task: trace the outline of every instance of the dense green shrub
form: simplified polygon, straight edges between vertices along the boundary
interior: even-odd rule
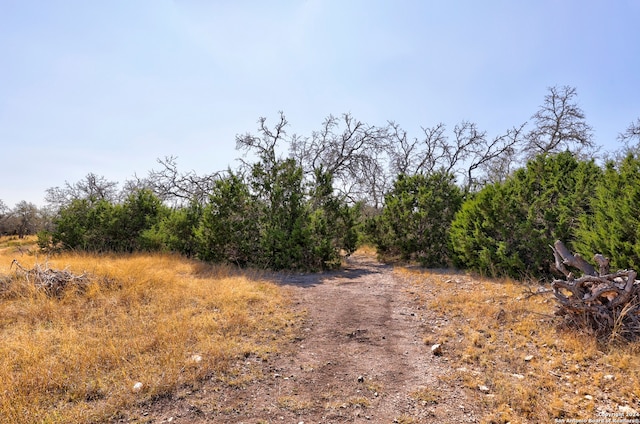
[[[316,171],[314,185],[312,190],[309,204],[311,237],[310,244],[313,259],[311,269],[329,269],[339,267],[341,263],[341,253],[348,255],[356,250],[358,239],[358,227],[361,204],[350,206],[346,204],[333,194],[333,180],[331,174],[320,171]]]
[[[202,211],[202,217],[196,232],[198,243],[198,257],[207,261],[232,263],[241,266],[254,266],[278,270],[283,269],[314,270],[335,268],[341,264],[341,251],[347,254],[355,250],[357,238],[356,227],[358,219],[358,207],[350,207],[334,196],[331,175],[318,173],[312,185],[306,188],[301,168],[292,159],[277,161],[269,166],[264,162],[255,164],[247,181],[239,175],[232,174],[216,182],[207,204]]]
[[[460,189],[455,183],[455,176],[442,172],[437,172],[429,176],[420,174],[411,176],[399,175],[394,184],[393,188],[385,197],[385,204],[382,214],[369,222],[367,228],[381,256],[398,256],[405,260],[412,259],[418,260],[424,266],[446,266],[451,264],[451,252],[448,234],[451,222],[462,203],[463,195]]]
[[[114,213],[109,227],[112,239],[112,245],[110,250],[118,252],[132,252],[144,250],[155,250],[155,246],[148,243],[145,237],[145,233],[156,225],[170,213],[169,209],[163,205],[161,200],[150,190],[146,189],[136,191],[129,195],[123,203],[114,205],[113,209]]]
[[[302,170],[293,159],[278,160],[273,163],[262,162],[254,164],[250,178],[251,184],[259,202],[261,220],[260,225],[260,236],[262,261],[261,265],[270,269],[307,269],[311,260],[309,256],[311,251],[310,212],[305,202],[306,194],[303,182],[303,174]]]
[[[47,237],[42,235],[39,239],[42,247],[54,247],[69,250],[77,250],[103,252],[131,252],[151,248],[144,233],[156,225],[169,211],[150,190],[140,190],[133,193],[121,204],[115,204],[103,199],[77,199],[61,209],[53,220],[54,228]]]
[[[538,156],[504,182],[486,186],[474,197],[465,202],[453,221],[450,234],[453,247],[460,265],[488,275],[506,275],[518,278],[525,276],[548,276],[551,272],[552,255],[549,247],[557,238],[572,246],[576,239],[576,233],[580,217],[590,213],[590,198],[602,173],[599,167],[592,162],[578,161],[569,151],[559,154]]]
[[[605,166],[604,176],[598,185],[592,198],[592,213],[582,217],[575,248],[587,258],[591,258],[595,253],[600,253],[610,258],[612,269],[619,269],[632,268],[640,271],[640,158],[630,153],[617,167],[612,161]]]
[[[143,233],[144,244],[148,250],[157,250],[177,252],[191,258],[197,254],[199,244],[196,233],[202,219],[203,209],[202,205],[196,201],[192,201],[188,206],[173,209],[155,225],[151,229],[147,230]]]
[[[209,198],[208,204],[204,207],[201,220],[197,228],[196,234],[198,242],[198,257],[206,261],[221,262],[228,262],[242,266],[249,264],[255,264],[260,259],[260,222],[261,218],[257,201],[251,195],[248,187],[239,175],[230,174],[229,176],[217,181]]]
[[[170,210],[149,190],[137,190],[121,203],[113,203],[104,199],[77,199],[62,207],[54,220],[55,228],[50,232],[40,234],[39,242],[42,247],[104,252],[127,252],[156,250],[171,251],[213,262],[226,262],[242,266],[254,266],[278,270],[283,269],[314,270],[333,268],[341,264],[341,253],[349,254],[356,248],[359,208],[348,206],[334,195],[331,175],[319,172],[309,186],[304,180],[302,170],[293,159],[272,162],[261,161],[253,166],[248,178],[230,171],[227,176],[216,181],[205,206],[195,201],[188,206]]]

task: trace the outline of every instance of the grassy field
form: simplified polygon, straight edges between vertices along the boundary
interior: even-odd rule
[[[249,356],[267,357],[295,335],[298,318],[289,306],[288,299],[278,287],[256,275],[234,273],[231,269],[212,266],[171,255],[94,255],[66,254],[49,258],[36,254],[33,240],[0,239],[0,391],[0,423],[38,423],[99,422],[117,418],[120,411],[214,377],[221,384],[238,384],[251,376],[234,373],[234,363]],[[562,319],[554,316],[555,302],[549,294],[526,297],[524,285],[508,280],[488,280],[397,266],[396,274],[412,282],[412,292],[433,317],[425,325],[424,343],[443,345],[442,360],[449,362],[455,371],[445,377],[443,383],[464,389],[484,409],[483,423],[535,423],[574,419],[638,419],[634,411],[640,411],[640,343],[623,343],[615,338],[601,344],[590,333],[562,327]],[[23,269],[54,269],[88,277],[86,283],[68,287],[55,297],[47,294],[25,278],[25,273],[11,263],[15,258]],[[426,403],[438,402],[438,393],[427,391],[413,394]]]
[[[563,419],[600,419],[610,423],[614,419],[640,419],[635,411],[640,411],[640,343],[625,344],[615,339],[599,344],[594,335],[572,329],[563,329],[562,319],[554,316],[555,302],[551,294],[527,297],[524,293],[526,286],[512,281],[484,280],[462,275],[455,275],[398,268],[397,273],[413,282],[415,293],[426,308],[435,312],[438,318],[426,328],[424,342],[428,344],[443,343],[443,358],[451,362],[456,371],[447,378],[447,383],[464,387],[482,406],[486,412],[483,423],[528,423],[559,422]]]
[[[206,378],[219,378],[226,383],[241,376],[233,376],[232,366],[239,359],[253,355],[266,356],[277,350],[280,343],[291,336],[296,319],[288,307],[288,300],[276,286],[259,278],[235,274],[228,268],[211,266],[172,255],[152,255],[106,256],[67,254],[48,258],[34,255],[33,240],[21,241],[3,238],[0,245],[0,423],[45,423],[98,422],[118,417],[118,411],[186,386],[194,385]],[[86,275],[89,282],[65,288],[59,296],[50,296],[26,280],[25,273],[11,265],[14,258],[25,270],[37,266],[43,269],[66,270],[74,275]]]

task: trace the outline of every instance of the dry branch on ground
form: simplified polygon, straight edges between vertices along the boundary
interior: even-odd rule
[[[25,279],[28,284],[32,284],[36,289],[44,291],[47,295],[55,297],[60,296],[66,287],[73,285],[77,287],[83,287],[91,281],[86,273],[76,275],[66,269],[62,270],[57,270],[49,268],[47,263],[43,267],[39,264],[35,264],[33,268],[29,269],[22,266],[15,258],[12,262],[11,268],[15,265],[17,275]]]
[[[594,256],[593,261],[598,264],[598,269],[577,254],[573,255],[559,239],[552,248],[555,259],[555,267],[565,275],[566,280],[556,279],[552,284],[554,294],[559,304],[557,314],[568,317],[576,323],[585,324],[595,329],[600,335],[611,336],[620,335],[627,339],[634,339],[640,336],[640,281],[636,280],[637,274],[635,270],[621,270],[610,274],[609,267],[609,259],[599,254]],[[582,272],[582,276],[578,278],[567,267],[574,268]]]

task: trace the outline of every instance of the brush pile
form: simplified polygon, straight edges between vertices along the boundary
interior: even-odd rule
[[[556,241],[552,248],[555,260],[555,268],[565,275],[565,280],[555,279],[552,284],[553,292],[560,306],[555,314],[564,316],[577,324],[587,325],[595,330],[599,336],[614,337],[621,337],[628,340],[636,339],[640,334],[640,281],[636,280],[637,273],[633,270],[623,270],[612,273],[609,270],[609,259],[599,254],[594,255],[593,261],[597,264],[598,269],[577,254],[572,254],[561,241]],[[582,275],[577,278],[568,267],[581,271]]]
[[[11,267],[16,266],[16,272],[26,279],[27,283],[32,284],[37,290],[42,290],[48,295],[54,297],[58,297],[63,293],[64,289],[72,285],[78,288],[83,288],[91,281],[86,273],[76,275],[67,270],[57,270],[49,268],[46,263],[44,267],[39,264],[34,265],[33,269],[27,269],[22,266],[14,258]]]

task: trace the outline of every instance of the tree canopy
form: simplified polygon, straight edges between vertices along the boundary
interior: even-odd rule
[[[575,87],[551,87],[529,122],[521,123],[491,136],[474,122],[462,121],[450,127],[442,123],[422,127],[420,135],[412,136],[393,120],[377,126],[360,121],[350,113],[327,116],[316,130],[305,136],[293,133],[283,112],[272,122],[261,116],[256,131],[236,135],[236,149],[244,154],[238,169],[216,170],[204,175],[180,171],[176,156],[157,160],[161,168],[120,184],[91,173],[82,180],[46,190],[47,208],[40,209],[24,201],[10,209],[0,201],[0,232],[22,236],[40,231],[39,242],[45,248],[125,252],[141,250],[173,251],[203,260],[274,269],[318,270],[340,266],[341,260],[363,242],[373,242],[382,257],[417,261],[426,266],[459,266],[490,275],[549,277],[550,269],[549,245],[557,238],[584,254],[605,253],[619,266],[636,266],[640,261],[636,206],[640,117],[618,136],[625,147],[611,156],[606,166],[598,166],[593,131],[578,103]]]

